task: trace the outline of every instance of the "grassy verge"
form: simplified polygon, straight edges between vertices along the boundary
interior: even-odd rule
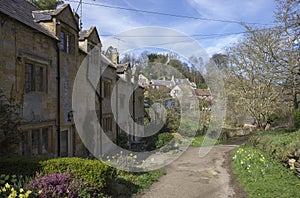
[[[207,136],[203,135],[198,135],[200,136],[196,136],[190,140],[192,141],[190,146],[195,147],[199,147],[210,146],[215,145],[220,143],[220,141],[215,139],[213,139]],[[204,140],[205,138],[205,142]]]
[[[118,175],[115,179],[109,186],[110,195],[113,197],[130,197],[134,194],[141,192],[147,189],[163,175],[165,174],[165,171],[161,170],[155,170],[157,171],[152,171],[143,173],[139,173],[121,172]]]
[[[269,155],[253,147],[249,146],[244,146],[233,151],[233,164],[232,162],[233,171],[237,178],[244,188],[244,189],[248,194],[249,198],[253,197],[254,198],[258,197],[262,198],[277,197],[298,197],[300,190],[300,181],[294,174],[294,173],[282,166],[280,162],[274,159]]]

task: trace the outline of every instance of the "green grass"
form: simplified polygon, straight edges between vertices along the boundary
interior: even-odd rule
[[[219,140],[213,139],[207,136],[203,135],[198,135],[191,139],[192,142],[191,142],[190,146],[195,147],[199,147],[210,146],[215,145],[220,143]],[[205,138],[205,143],[204,141]]]
[[[265,198],[274,197],[283,198],[298,197],[300,190],[300,180],[295,176],[293,172],[287,169],[278,161],[274,159],[269,155],[253,147],[249,146],[243,146],[238,149],[234,150],[233,155],[233,160],[232,165],[234,173],[246,192],[248,193],[249,198],[258,198],[256,197]]]
[[[130,197],[134,194],[141,192],[147,189],[163,175],[165,174],[165,170],[157,170],[148,172],[140,173],[133,173],[121,171],[115,179],[110,185],[110,189],[112,197]],[[122,192],[117,192],[115,187],[119,185],[123,185],[124,189]]]

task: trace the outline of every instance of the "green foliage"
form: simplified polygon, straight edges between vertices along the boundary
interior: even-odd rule
[[[177,110],[172,109],[168,109],[167,112],[166,124],[165,125],[163,129],[162,129],[163,131],[172,132],[177,132],[178,130],[178,129],[180,122],[180,116],[179,112],[175,111]]]
[[[300,129],[300,108],[296,110],[295,110],[293,118],[294,118],[294,126],[298,129]]]
[[[192,142],[190,146],[196,147],[200,147],[209,146],[215,145],[221,143],[218,140],[210,138],[210,137],[203,135],[199,135],[195,136],[193,139],[192,137]],[[204,141],[205,138],[205,143]]]
[[[273,113],[274,114],[269,115],[267,118],[267,122],[271,124],[272,123],[273,123],[279,119],[279,116],[278,115]]]
[[[165,171],[161,170],[158,170],[154,171],[139,173],[133,173],[121,171],[118,174],[115,180],[109,185],[109,189],[113,191],[110,193],[112,197],[132,197],[132,195],[141,192],[146,189],[150,187],[154,182],[158,180],[158,178],[165,174]],[[121,188],[119,187],[122,186]]]
[[[58,5],[60,5],[64,3],[62,0],[32,0],[32,3],[38,7],[43,10],[47,10],[56,9]]]
[[[137,176],[134,182],[134,184],[138,185],[142,191],[143,190],[149,188],[154,182],[158,180],[158,178],[165,174],[166,173],[162,170],[156,170],[158,171],[153,171],[145,173],[143,173]]]
[[[42,167],[41,173],[43,174],[60,173],[70,172],[75,176],[82,180],[90,183],[99,188],[102,188],[106,186],[108,180],[109,180],[116,174],[116,170],[98,160],[93,160],[78,158],[58,158],[56,159],[51,159],[46,161],[42,161],[41,163]]]
[[[170,143],[170,142],[173,138],[173,135],[170,133],[162,133],[158,135],[158,141],[156,143],[156,147],[159,148],[163,148],[161,147],[165,146]]]
[[[7,97],[1,89],[0,90],[0,149],[0,154],[3,155],[10,153],[9,154],[13,153],[18,145],[18,130],[17,126],[19,125],[19,118],[17,113],[18,107],[17,103],[16,105],[15,103],[15,99],[12,97]]]
[[[30,190],[25,190],[24,188],[9,184],[10,183],[5,183],[5,185],[0,185],[0,198],[11,198],[20,197],[20,198],[37,197],[32,195],[32,191]]]
[[[19,189],[24,187],[32,178],[33,177],[31,177],[20,175],[12,174],[14,175],[2,174],[0,176],[0,187],[6,184],[7,183],[9,184],[16,189]]]
[[[299,190],[300,180],[290,171],[285,168],[277,161],[267,154],[262,152],[259,150],[252,147],[247,146],[243,146],[233,152],[233,162],[232,164],[234,173],[237,177],[237,178],[241,183],[250,198],[263,197],[261,198],[278,197],[297,197],[299,194]]]
[[[201,83],[197,85],[197,88],[202,89],[207,89],[208,87],[206,83],[204,82],[205,83]]]
[[[40,160],[41,161],[43,160],[41,159],[34,158],[28,157],[1,157],[0,160],[0,174],[15,175],[19,175],[30,176],[30,177],[34,176],[36,172],[41,170]]]
[[[118,146],[119,146],[125,149],[128,149],[128,143],[127,145],[128,141],[128,137],[126,133],[122,132],[118,135],[117,139],[118,137],[117,142],[118,142]]]
[[[0,163],[0,174],[15,175],[21,175],[33,177],[37,171],[44,175],[54,173],[60,173],[71,172],[75,176],[76,176],[80,179],[90,183],[99,188],[105,187],[108,180],[109,180],[116,174],[116,170],[98,160],[94,160],[79,158],[63,158],[49,159],[49,160],[34,158],[15,157],[13,158],[1,158]]]

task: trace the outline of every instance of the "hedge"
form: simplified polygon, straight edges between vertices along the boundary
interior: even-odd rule
[[[58,159],[53,159],[41,162],[42,168],[42,174],[59,173],[70,172],[75,176],[84,181],[86,181],[100,188],[102,188],[106,186],[108,180],[112,179],[116,174],[116,169],[113,168],[96,159],[93,160],[80,158],[56,158]]]
[[[37,171],[43,175],[54,173],[61,173],[70,172],[79,179],[89,183],[96,187],[101,188],[106,187],[107,181],[116,175],[116,169],[113,168],[105,164],[98,160],[93,160],[81,158],[58,158],[46,160],[46,159],[33,158],[15,157],[10,158],[0,158],[0,174],[29,176],[33,177]]]
[[[41,166],[40,162],[44,160],[45,159],[41,159],[29,157],[1,157],[0,160],[0,174],[15,175],[31,176],[31,177],[35,175],[35,173],[40,171],[41,170]]]

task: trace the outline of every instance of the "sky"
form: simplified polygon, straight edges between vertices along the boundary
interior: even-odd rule
[[[90,26],[96,26],[101,38],[102,42],[116,34],[119,42],[130,42],[130,37],[123,36],[123,32],[134,35],[133,28],[154,27],[168,28],[181,33],[198,41],[198,42],[210,56],[216,53],[223,53],[224,49],[242,38],[243,34],[237,34],[246,31],[241,24],[235,22],[244,22],[251,25],[259,26],[272,25],[276,8],[275,0],[112,0],[83,0],[82,11],[80,6],[77,13],[82,16],[83,29],[89,29]],[[79,0],[64,0],[65,3],[71,4],[72,9],[77,10]],[[162,13],[164,14],[154,14],[122,9],[116,9],[116,7]],[[167,37],[152,37],[153,42],[160,43],[164,43]],[[184,38],[180,36],[175,41],[180,42]],[[152,31],[153,36],[160,33],[160,31],[156,32]],[[176,17],[169,15],[178,15]],[[206,20],[199,20],[204,18]]]

